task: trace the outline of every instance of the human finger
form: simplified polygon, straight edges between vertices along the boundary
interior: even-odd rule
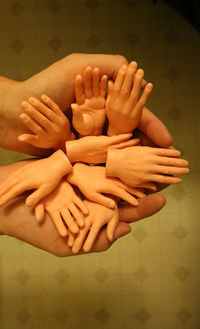
[[[100,89],[99,93],[101,97],[105,98],[106,94],[107,82],[108,80],[107,75],[105,75],[101,78],[100,85]]]
[[[98,97],[99,95],[99,86],[100,72],[99,68],[94,68],[92,72],[92,94],[94,97]]]
[[[41,202],[39,202],[35,207],[35,216],[38,223],[41,223],[44,219],[44,204]]]
[[[77,75],[75,78],[75,92],[76,102],[78,105],[82,105],[85,101],[85,97],[83,89],[83,82],[82,77],[81,75]]]
[[[92,67],[88,66],[85,70],[83,74],[83,83],[84,93],[85,97],[90,99],[92,96]]]
[[[65,225],[64,224],[61,217],[60,213],[57,211],[49,213],[52,218],[55,225],[59,234],[63,237],[66,237],[68,232]]]
[[[79,228],[76,222],[72,216],[67,208],[64,208],[60,210],[60,212],[64,221],[67,225],[72,233],[77,234],[79,230]]]

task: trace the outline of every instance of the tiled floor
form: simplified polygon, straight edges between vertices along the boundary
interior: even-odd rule
[[[164,210],[152,217],[132,225],[132,233],[119,241],[109,250],[103,253],[60,259],[14,239],[6,237],[0,237],[0,273],[1,277],[0,328],[5,329],[40,328],[47,329],[76,328],[155,329],[200,329],[200,245],[199,241],[200,227],[200,205],[198,193],[199,177],[200,107],[200,68],[199,64],[200,46],[200,37],[196,31],[175,12],[160,0],[156,6],[149,0],[44,0],[38,1],[9,0],[0,2],[0,74],[15,79],[23,80],[60,58],[72,52],[103,53],[121,53],[129,60],[135,59],[145,71],[146,79],[154,83],[154,91],[149,103],[149,108],[165,122],[173,135],[175,144],[190,163],[191,172],[180,186],[171,187],[164,192],[168,202]],[[0,165],[6,164],[21,159],[23,155],[0,150]]]

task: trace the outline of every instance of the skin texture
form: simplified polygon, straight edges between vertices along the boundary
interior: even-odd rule
[[[182,175],[189,174],[188,161],[180,158],[180,151],[173,149],[155,148],[143,146],[136,146],[134,147],[130,147],[119,150],[108,150],[108,156],[106,166],[106,176],[114,176],[119,178],[125,183],[131,186],[143,186],[144,183],[154,182],[158,183],[171,184],[181,183],[181,178],[177,177],[173,177],[170,175]]]
[[[65,141],[74,139],[75,137],[71,130],[70,124],[67,118],[58,106],[52,99],[45,95],[41,95],[41,101],[40,101],[33,97],[30,97],[28,101],[23,101],[21,105],[23,112],[20,117],[23,123],[33,134],[23,134],[18,137],[18,141],[29,143],[36,147],[41,148],[51,148],[55,150],[61,149],[65,151]]]
[[[140,69],[137,70],[137,62],[131,62],[128,67],[125,65],[121,66],[114,84],[112,81],[109,81],[108,92],[108,96],[106,102],[106,114],[108,118],[108,129],[107,133],[109,136],[132,132],[138,125],[140,123],[143,109],[152,90],[153,86],[152,84],[148,83],[145,87],[139,100],[139,96],[142,88],[142,84],[144,75],[144,71]]]
[[[55,226],[48,214],[45,214],[45,220],[40,225],[36,222],[33,209],[26,207],[25,202],[25,196],[20,196],[8,204],[0,207],[0,234],[5,234],[26,242],[34,246],[57,256],[62,257],[73,255],[71,248],[67,244],[67,238],[62,237],[59,235]],[[90,252],[98,252],[107,250],[112,244],[115,241],[120,237],[129,233],[131,229],[128,223],[131,223],[152,215],[161,209],[165,204],[165,198],[160,194],[153,194],[140,199],[138,207],[134,207],[128,204],[119,207],[119,212],[120,222],[117,228],[112,243],[108,240],[105,227],[100,231]],[[8,166],[0,167],[0,182],[15,170],[23,166],[28,163],[26,162],[22,161]],[[27,161],[31,164],[32,160]],[[79,254],[83,253],[82,249]]]
[[[73,125],[76,130],[80,136],[97,135],[95,136],[101,135],[102,131],[105,121],[106,117],[105,108],[105,101],[107,82],[107,76],[105,75],[100,79],[100,72],[99,68],[94,68],[92,71],[92,67],[88,66],[85,70],[82,77],[81,75],[77,75],[74,83],[75,87],[76,103],[71,105],[73,114]]]

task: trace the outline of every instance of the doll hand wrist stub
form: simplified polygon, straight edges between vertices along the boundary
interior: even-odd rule
[[[88,163],[93,164],[105,163],[107,158],[107,152],[108,148],[114,148],[118,149],[130,146],[138,145],[139,139],[133,139],[129,140],[132,136],[132,134],[121,134],[121,135],[109,137],[107,136],[89,136],[83,137],[77,140],[69,141],[66,142],[66,153],[71,163],[78,162],[84,162]]]
[[[56,150],[60,148],[64,149],[65,140],[69,140],[74,138],[73,134],[70,128],[70,124],[67,118],[55,102],[46,95],[42,95],[40,101],[33,97],[30,97],[28,101],[23,101],[21,105],[23,112],[20,116],[20,118],[26,127],[35,134],[23,134],[18,137],[18,140],[24,142],[32,144],[34,146],[42,148],[51,148]]]
[[[26,200],[27,206],[35,206],[40,200],[51,192],[58,184],[62,178],[72,170],[72,166],[67,157],[60,149],[48,158],[37,160],[18,169],[11,174],[0,186],[0,205],[2,205],[13,199],[22,193],[28,190],[35,190]]]

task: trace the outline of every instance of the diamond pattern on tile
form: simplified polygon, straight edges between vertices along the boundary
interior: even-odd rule
[[[63,309],[58,310],[60,311],[56,313],[55,318],[58,319],[56,320],[62,324],[66,323],[68,320],[70,316],[70,315],[66,310],[62,308]]]
[[[12,50],[17,53],[20,53],[24,47],[24,44],[18,37],[11,45]]]
[[[49,45],[51,49],[56,50],[58,50],[62,45],[62,41],[57,37],[52,38],[49,42]]]
[[[173,107],[169,110],[167,114],[170,119],[174,121],[178,121],[183,115],[183,114],[179,108],[175,106]]]
[[[133,46],[137,44],[140,39],[135,33],[131,32],[129,32],[129,33],[125,35],[124,40],[131,46]]]
[[[171,193],[171,194],[177,201],[181,201],[185,196],[187,194],[185,190],[184,191],[183,187],[180,186],[176,186]]]
[[[11,12],[16,16],[20,15],[23,10],[24,10],[24,8],[17,0],[11,7]]]
[[[177,312],[177,316],[178,318],[181,322],[185,322],[188,321],[191,316],[191,314],[187,309],[183,308],[181,309]]]
[[[103,308],[102,308],[95,314],[95,319],[96,317],[97,321],[103,324],[107,322],[110,316],[108,312]]]
[[[28,274],[25,270],[21,269],[23,270],[21,270],[17,273],[15,277],[18,282],[22,285],[24,285],[30,278],[29,272]]]
[[[55,278],[58,282],[62,284],[66,282],[66,281],[69,277],[69,274],[62,268],[60,269],[56,272],[54,276],[55,276]]]
[[[138,227],[139,228],[136,228],[132,235],[139,241],[143,241],[147,235],[146,231],[142,228]]]
[[[181,77],[181,73],[174,67],[171,67],[166,74],[167,79],[171,81],[171,82],[175,82],[176,81]]]
[[[164,36],[167,41],[172,44],[173,43],[174,43],[178,40],[179,36],[179,35],[175,30],[171,29],[169,30],[168,30]]]
[[[99,6],[99,1],[97,0],[87,0],[85,3],[86,7],[87,7],[91,10],[93,11],[94,10]]]
[[[184,239],[188,234],[188,232],[181,226],[179,226],[174,230],[173,235],[180,241],[184,240]]]
[[[140,322],[144,324],[151,316],[151,314],[145,309],[144,308],[140,308],[139,310],[135,315]]]
[[[141,282],[143,282],[149,275],[147,271],[146,272],[145,268],[141,267],[139,267],[137,271],[134,273],[136,274],[134,274],[137,279]]]
[[[134,7],[138,2],[138,0],[123,0],[124,4],[130,7]]]
[[[54,14],[57,14],[61,7],[60,3],[58,1],[54,0],[50,1],[47,5],[47,9]]]
[[[181,268],[180,266],[176,272],[175,271],[175,276],[182,282],[186,280],[190,274],[190,272],[188,270],[181,266]]]
[[[17,315],[17,320],[22,324],[26,324],[29,320],[31,316],[30,315],[25,309],[21,310]]]
[[[95,48],[99,45],[101,41],[99,37],[95,34],[91,34],[87,40],[87,43],[90,47]]]
[[[100,267],[100,269],[99,267],[95,273],[94,272],[94,277],[95,277],[97,281],[102,282],[106,280],[108,278],[109,274],[104,268]]]

